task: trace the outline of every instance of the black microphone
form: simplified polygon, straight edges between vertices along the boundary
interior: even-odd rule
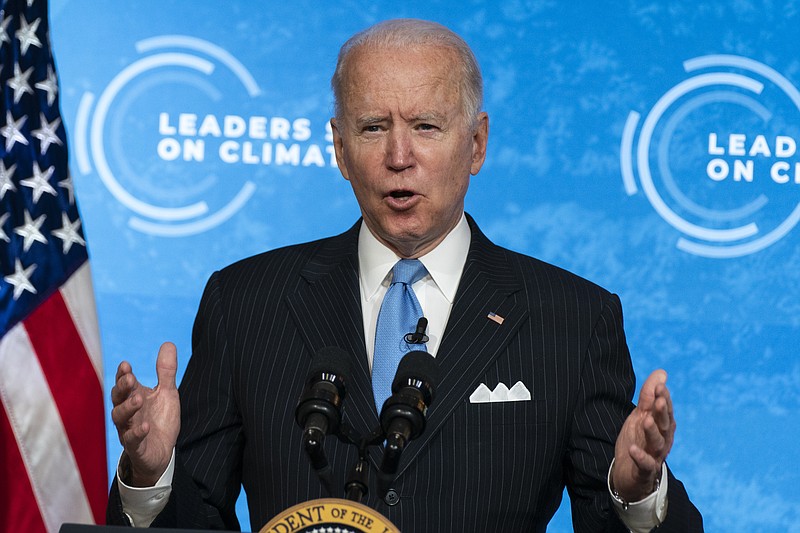
[[[329,493],[332,494],[329,464],[325,455],[323,445],[325,436],[338,432],[341,422],[341,407],[346,395],[346,382],[351,370],[349,354],[339,347],[325,347],[316,354],[295,411],[295,417],[298,424],[303,430],[303,445],[312,465]]]
[[[412,351],[405,355],[400,362],[392,387],[393,394],[383,405],[380,416],[381,425],[386,437],[386,442],[383,458],[378,476],[378,491],[381,498],[386,494],[395,478],[402,453],[408,442],[417,437],[424,431],[427,411],[433,400],[439,379],[439,369],[434,357],[423,351]]]
[[[428,321],[425,317],[421,317],[419,320],[415,329],[415,332],[406,334],[404,337],[405,341],[410,344],[423,344],[429,342],[429,337],[425,334],[426,328],[427,330]]]

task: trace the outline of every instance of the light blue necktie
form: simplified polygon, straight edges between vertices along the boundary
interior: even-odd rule
[[[412,350],[426,350],[425,344],[408,344],[405,339],[405,335],[414,332],[423,312],[411,285],[425,276],[427,271],[422,263],[415,259],[403,259],[394,264],[391,284],[383,300],[378,316],[375,341],[372,375],[374,399],[379,414],[384,402],[391,394],[391,387],[400,361],[405,354]]]

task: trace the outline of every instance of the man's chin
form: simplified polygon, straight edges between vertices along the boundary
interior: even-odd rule
[[[400,256],[406,258],[415,258],[425,254],[431,250],[442,241],[445,235],[439,236],[433,235],[432,232],[426,232],[408,228],[403,231],[394,231],[388,234],[382,241]]]

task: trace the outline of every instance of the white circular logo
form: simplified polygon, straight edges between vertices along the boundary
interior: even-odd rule
[[[748,58],[729,55],[710,55],[687,60],[683,69],[692,76],[669,89],[656,103],[641,123],[639,113],[631,111],[625,125],[621,147],[621,169],[626,192],[632,196],[641,188],[655,211],[668,223],[681,232],[676,247],[689,253],[710,258],[728,258],[748,255],[768,247],[788,234],[800,220],[800,159],[797,151],[800,132],[800,92],[783,76],[770,67]]]
[[[181,35],[164,35],[136,42],[136,50],[140,57],[121,70],[97,97],[91,92],[84,93],[77,114],[74,152],[79,170],[84,175],[95,171],[113,197],[130,211],[128,226],[143,233],[166,237],[181,237],[200,233],[220,225],[241,210],[256,191],[255,178],[265,175],[270,166],[334,166],[332,146],[313,142],[310,119],[303,117],[286,118],[277,113],[262,117],[262,108],[271,106],[258,100],[262,90],[246,67],[227,51],[205,40]],[[330,142],[329,128],[324,136]]]

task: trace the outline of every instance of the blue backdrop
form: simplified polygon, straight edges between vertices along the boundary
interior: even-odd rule
[[[492,240],[576,272],[622,295],[627,331],[639,383],[655,367],[667,368],[678,420],[677,440],[669,461],[703,514],[709,531],[800,531],[800,474],[796,444],[800,438],[800,364],[795,353],[800,336],[800,155],[799,3],[629,0],[625,2],[461,1],[404,2],[402,7],[355,0],[335,2],[178,1],[98,2],[87,0],[51,0],[52,39],[61,80],[63,114],[70,134],[71,166],[91,253],[109,391],[117,363],[128,358],[144,381],[155,384],[154,359],[161,341],[176,342],[182,369],[190,354],[190,329],[203,286],[211,272],[235,260],[275,247],[338,233],[356,221],[358,210],[350,189],[334,165],[327,121],[333,105],[328,83],[339,46],[352,33],[382,19],[409,15],[443,22],[468,40],[482,65],[491,130],[487,163],[472,184],[466,206]],[[109,469],[113,469],[121,449],[109,419]],[[550,529],[571,530],[565,504]]]

